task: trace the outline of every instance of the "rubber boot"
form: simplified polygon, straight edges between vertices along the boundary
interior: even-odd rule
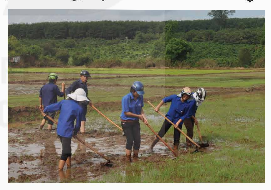
[[[153,153],[153,149],[155,145],[159,142],[159,139],[155,138],[155,139],[152,143],[149,149],[150,154],[152,151]]]
[[[59,172],[61,170],[63,170],[64,166],[66,161],[62,160],[61,161],[60,159],[58,168]]]
[[[133,161],[138,161],[139,160],[138,153],[139,155],[139,150],[134,150],[133,153]]]

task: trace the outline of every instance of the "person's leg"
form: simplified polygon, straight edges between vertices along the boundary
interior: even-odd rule
[[[174,130],[174,145],[173,150],[176,152],[178,152],[178,149],[180,141],[180,134],[179,130],[178,131],[175,127]],[[177,127],[180,129],[182,129],[182,125],[181,127],[179,126]]]
[[[52,122],[49,118],[48,121],[48,130],[52,130],[52,127],[54,123],[53,124],[53,120]],[[54,119],[56,112],[49,112],[48,115],[49,116],[53,119]]]
[[[45,119],[42,119],[39,129],[40,128],[41,131],[44,126],[46,121]]]
[[[187,130],[187,136],[191,138],[192,140],[193,138],[193,133],[194,123],[192,118],[188,118],[184,120],[184,124]],[[186,142],[187,146],[191,146],[192,144],[192,142],[187,138],[186,137]]]
[[[80,131],[83,135],[85,132],[85,128],[86,120],[87,106],[85,105],[81,105],[81,106],[83,110],[82,117],[81,118],[81,122]]]
[[[166,120],[165,119],[160,130],[158,133],[158,135],[162,138],[164,136],[171,126],[171,124]],[[159,142],[159,138],[155,137],[155,138],[152,143],[149,150],[152,152],[155,145]]]
[[[134,139],[133,138],[131,123],[127,122],[121,122],[121,125],[125,134],[126,138],[126,159],[127,161],[131,161],[131,152],[133,144]]]
[[[140,123],[138,122],[134,123],[133,122],[132,132],[134,141],[133,150],[133,158],[138,159],[138,156],[141,142],[140,127]]]
[[[62,143],[62,153],[61,158],[59,162],[59,170],[63,170],[63,168],[68,158],[71,157],[71,138],[60,137],[60,139]],[[70,158],[67,164],[67,167],[71,162],[71,158]]]

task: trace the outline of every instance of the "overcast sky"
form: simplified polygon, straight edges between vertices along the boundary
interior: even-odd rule
[[[210,10],[175,10],[169,11],[153,10],[147,11],[149,10],[90,10],[82,9],[80,10],[76,9],[72,10],[58,9],[20,9],[22,10],[14,9],[10,9],[8,12],[8,24],[21,23],[26,23],[49,22],[54,22],[69,21],[73,22],[78,21],[93,21],[110,20],[114,21],[123,20],[121,21],[128,20],[151,21],[179,20],[186,20],[211,19],[207,14]],[[265,17],[265,10],[236,10],[236,13],[229,18],[261,18]]]

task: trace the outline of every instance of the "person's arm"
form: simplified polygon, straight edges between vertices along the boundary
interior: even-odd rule
[[[42,102],[42,88],[40,89],[39,100],[40,104],[39,105],[39,109],[43,111],[44,108]]]
[[[44,110],[44,113],[57,111],[61,109],[62,103],[62,101],[46,106]]]
[[[141,114],[143,117],[143,122],[146,124],[148,124],[148,121],[144,113],[143,108],[141,110]]]
[[[192,116],[192,118],[194,121],[196,125],[198,125],[198,121],[195,116]]]
[[[39,103],[40,101],[39,109],[43,111],[44,108],[42,103],[42,99],[43,98],[39,97]]]
[[[74,131],[73,135],[77,135],[78,131],[80,130],[81,122],[82,108],[80,108],[80,110],[76,118],[76,124],[74,128]]]
[[[163,99],[157,106],[155,109],[156,112],[158,112],[160,108],[164,103]]]
[[[77,82],[78,81],[73,82],[66,90],[66,95],[67,95],[76,90]]]
[[[57,85],[55,89],[56,89],[56,94],[61,97],[65,96],[64,95],[64,93],[65,83],[62,83],[62,87],[61,92],[58,87]]]

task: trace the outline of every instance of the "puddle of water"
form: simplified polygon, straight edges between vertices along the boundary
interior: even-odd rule
[[[238,118],[234,119],[234,121],[241,122],[242,123],[246,123],[253,122],[256,120],[251,118],[241,117],[243,118]]]
[[[8,155],[11,156],[19,156],[24,155],[39,156],[41,152],[41,150],[45,149],[43,145],[37,144],[28,144],[24,145],[14,144],[9,144],[8,149]]]
[[[8,169],[8,177],[15,177],[13,178],[18,179],[19,176],[23,174],[30,175],[36,174],[40,174],[42,173],[39,167],[38,167],[40,164],[40,160],[36,160],[32,161],[23,161],[23,163],[21,164],[17,163],[13,163],[9,164]]]

